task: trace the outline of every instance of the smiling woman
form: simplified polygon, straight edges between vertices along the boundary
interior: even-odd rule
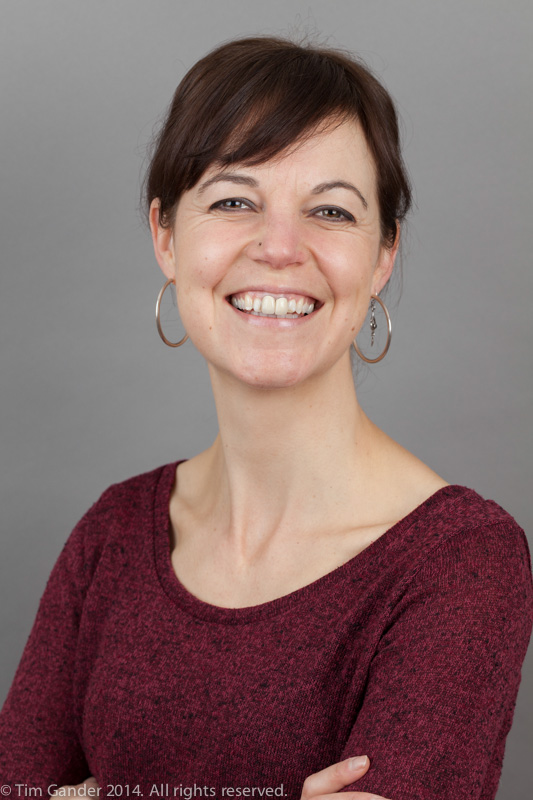
[[[179,310],[188,335],[209,363],[215,394],[224,395],[230,373],[243,383],[265,388],[301,386],[324,371],[340,387],[349,371],[349,348],[366,315],[370,296],[378,294],[391,275],[399,239],[398,235],[391,246],[383,244],[374,164],[359,122],[328,117],[311,137],[306,137],[273,160],[253,165],[241,165],[239,172],[222,169],[218,164],[208,168],[201,183],[182,193],[169,228],[159,225],[161,210],[159,197],[151,201],[150,219],[156,255],[166,277],[175,281]]]
[[[0,721],[0,775],[6,785],[50,786],[84,781],[110,794],[159,795],[161,785],[172,795],[265,795],[307,800],[349,790],[354,800],[419,800],[494,799],[533,621],[533,589],[530,555],[524,532],[505,510],[468,487],[450,483],[380,430],[359,407],[349,353],[371,307],[370,342],[375,334],[374,306],[393,271],[411,191],[400,153],[396,113],[388,93],[360,62],[343,53],[272,38],[251,38],[225,44],[194,65],[179,85],[154,151],[146,183],[146,205],[156,258],[168,283],[173,283],[187,337],[208,362],[220,431],[209,449],[110,487],[76,526],[55,566]]]

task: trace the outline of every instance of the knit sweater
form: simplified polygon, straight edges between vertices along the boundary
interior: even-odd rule
[[[524,531],[500,505],[461,485],[444,486],[349,561],[311,583],[274,600],[246,608],[220,608],[194,597],[175,576],[170,557],[169,499],[178,466],[175,462],[110,487],[83,517],[66,542],[45,588],[34,625],[0,717],[0,783],[12,787],[11,797],[48,796],[49,787],[78,783],[92,774],[101,785],[101,797],[280,797],[299,800],[305,777],[351,755],[367,755],[372,763],[367,773],[344,790],[373,792],[392,800],[488,800],[495,797],[533,622],[533,588],[530,553]]]

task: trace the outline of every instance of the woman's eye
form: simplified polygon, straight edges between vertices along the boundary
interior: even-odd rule
[[[211,206],[211,209],[216,209],[218,208],[226,210],[239,210],[247,208],[252,208],[252,204],[248,201],[240,198],[228,198],[223,200],[218,201]]]
[[[321,207],[323,208],[316,209],[314,213],[326,220],[331,221],[348,221],[355,222],[353,215],[343,209],[336,207]]]

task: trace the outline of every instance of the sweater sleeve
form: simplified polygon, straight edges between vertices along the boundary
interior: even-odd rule
[[[98,537],[94,519],[97,508],[105,497],[105,492],[100,501],[91,508],[71,533],[54,566],[43,593],[32,629],[0,716],[0,783],[11,787],[11,797],[26,796],[32,788],[35,796],[47,797],[49,785],[76,784],[85,779],[89,772],[75,724],[72,692],[79,624],[82,613],[84,598],[98,559],[99,549],[96,545]],[[17,788],[16,784],[23,784],[26,788]]]
[[[530,554],[525,534],[514,521],[458,533],[436,547],[410,581],[391,614],[370,666],[365,694],[341,758],[367,754],[372,764],[364,777],[345,787],[342,791],[374,792],[391,800],[491,800],[495,797],[501,773],[506,738],[510,729],[524,662],[533,624],[533,592]]]

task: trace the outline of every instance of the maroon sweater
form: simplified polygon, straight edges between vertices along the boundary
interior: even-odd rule
[[[12,796],[46,796],[50,784],[78,783],[91,774],[101,783],[102,796],[163,797],[282,797],[299,800],[304,777],[351,755],[369,755],[370,771],[345,790],[374,792],[393,800],[488,800],[495,797],[533,621],[533,591],[530,554],[524,532],[503,508],[462,485],[442,488],[359,554],[315,582],[268,603],[238,609],[219,608],[195,598],[179,582],[172,569],[169,544],[169,498],[177,467],[175,463],[110,487],[80,521],[65,544],[47,584],[27,646],[0,717],[0,784],[13,785]]]

